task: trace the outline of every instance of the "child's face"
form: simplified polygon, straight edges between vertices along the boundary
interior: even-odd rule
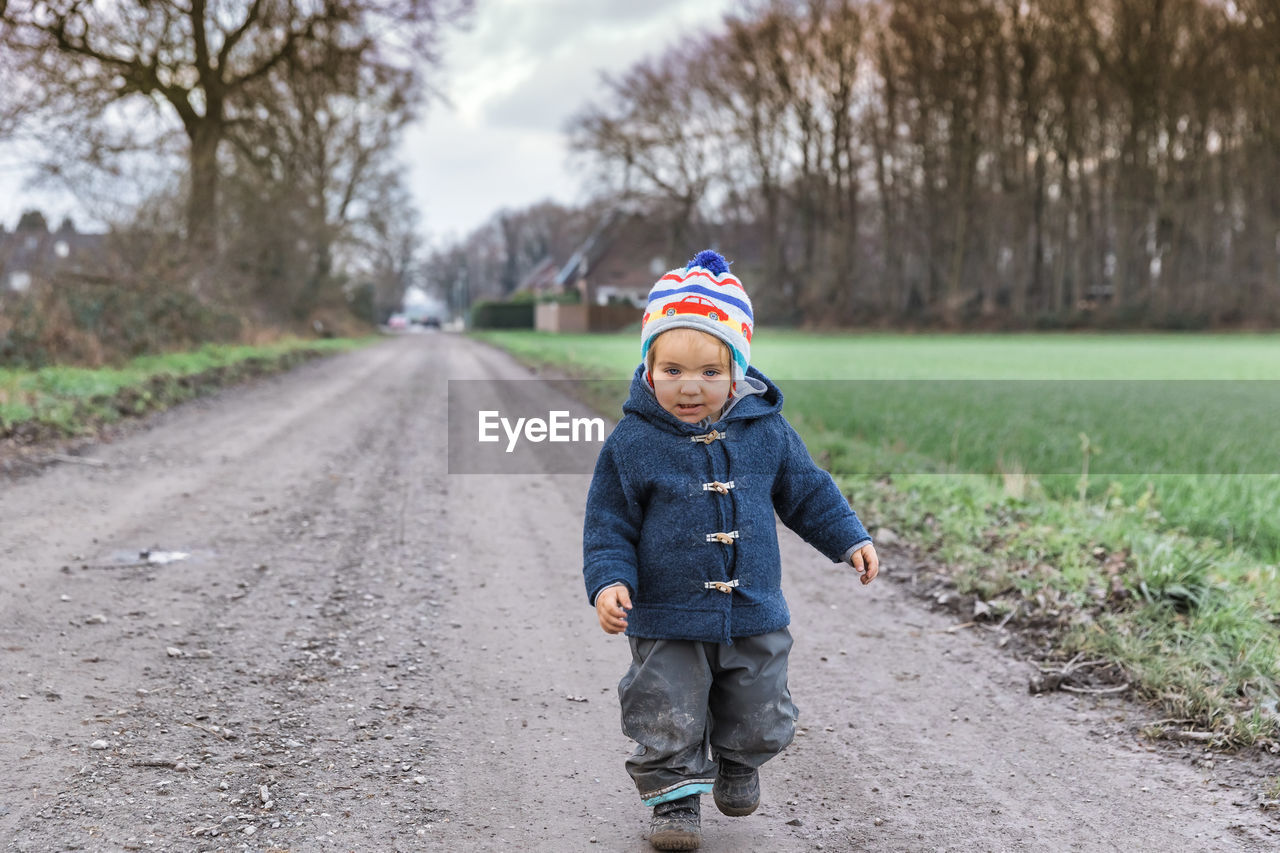
[[[697,423],[706,418],[717,419],[724,407],[730,394],[731,380],[728,349],[720,340],[704,332],[681,328],[662,333],[654,341],[651,348],[652,362],[650,372],[659,404],[667,411],[686,423]]]

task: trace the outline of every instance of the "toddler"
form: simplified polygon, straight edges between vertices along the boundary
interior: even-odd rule
[[[710,793],[722,814],[744,817],[757,809],[760,795],[758,768],[793,741],[797,711],[787,687],[790,615],[781,588],[781,567],[774,514],[832,561],[851,563],[865,585],[877,577],[878,559],[870,537],[829,474],[818,467],[783,414],[779,389],[748,362],[754,317],[747,294],[720,254],[704,250],[684,268],[668,272],[651,288],[641,330],[642,352],[622,418],[601,449],[587,500],[584,534],[584,575],[588,597],[605,633],[627,632],[633,662],[619,684],[623,732],[638,744],[625,764],[645,805],[653,807],[649,841],[659,850],[690,850],[700,846],[700,795]]]

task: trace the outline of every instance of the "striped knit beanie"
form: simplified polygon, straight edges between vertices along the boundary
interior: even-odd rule
[[[645,314],[642,321],[642,360],[646,362],[653,340],[660,334],[674,328],[692,328],[711,334],[725,343],[730,350],[732,380],[736,383],[744,379],[749,362],[751,340],[754,320],[750,301],[740,281],[729,272],[729,265],[719,253],[709,250],[698,253],[685,268],[672,270],[660,278],[650,290]]]

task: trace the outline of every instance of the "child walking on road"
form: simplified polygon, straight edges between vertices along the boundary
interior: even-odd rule
[[[782,393],[748,361],[753,324],[750,299],[720,254],[704,250],[684,268],[668,272],[651,289],[641,331],[643,360],[634,374],[623,417],[602,447],[587,499],[584,535],[584,576],[588,596],[606,633],[627,632],[633,662],[619,684],[623,732],[638,743],[626,766],[645,805],[653,807],[649,841],[659,850],[691,850],[700,846],[700,796],[709,792],[722,814],[744,817],[757,809],[760,795],[758,768],[793,741],[797,711],[787,687],[790,615],[781,588],[781,568],[774,514],[832,561],[850,563],[866,585],[877,576],[879,562],[869,535],[828,473],[817,467],[782,413]]]

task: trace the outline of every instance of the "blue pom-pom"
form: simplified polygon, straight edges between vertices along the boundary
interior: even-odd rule
[[[721,255],[714,251],[705,250],[700,252],[687,264],[686,269],[691,269],[696,266],[701,267],[716,275],[729,271],[729,264]]]

